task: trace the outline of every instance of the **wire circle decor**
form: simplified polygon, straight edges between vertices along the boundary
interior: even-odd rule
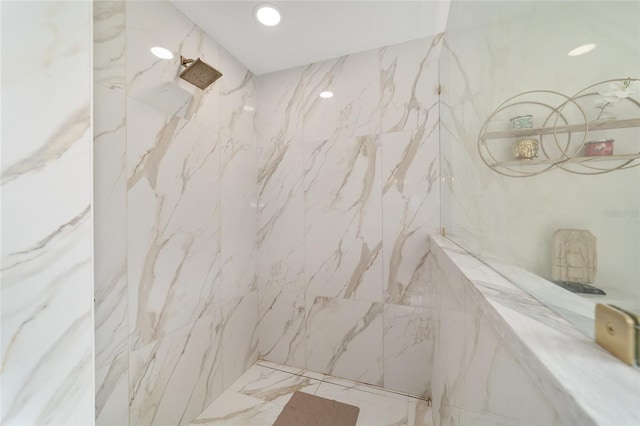
[[[511,97],[498,106],[489,116],[482,125],[477,139],[477,150],[483,162],[497,173],[510,177],[531,177],[555,169],[560,169],[571,173],[585,175],[600,174],[640,166],[640,150],[629,155],[580,157],[587,141],[590,129],[600,130],[602,122],[596,120],[590,121],[578,101],[589,96],[600,95],[592,90],[598,86],[618,83],[627,88],[631,82],[640,82],[635,78],[623,78],[603,81],[584,88],[571,97],[556,91],[546,90],[537,90],[524,92]],[[511,109],[515,110],[514,117],[523,111],[523,106],[542,108],[550,111],[540,127],[513,130],[493,131],[488,130],[492,122],[497,122],[496,117]],[[493,151],[500,146],[504,147],[504,141],[515,143],[513,138],[539,136],[539,149],[537,155],[541,154],[542,159],[520,159],[500,160],[500,156]],[[639,118],[626,121],[618,127],[615,119],[606,121],[607,126],[603,129],[611,129],[631,127],[640,127],[640,113]],[[540,96],[561,98],[556,107],[550,102],[543,102],[534,98]],[[625,94],[622,100],[640,109],[640,102]],[[572,116],[579,122],[572,122],[565,110],[570,105],[579,111]],[[595,160],[607,160],[607,165],[601,167],[590,164]],[[584,133],[579,142],[572,141],[572,133]],[[559,141],[559,134],[566,134],[566,142]],[[608,101],[602,108],[601,115],[609,104]],[[502,140],[502,145],[496,142]]]

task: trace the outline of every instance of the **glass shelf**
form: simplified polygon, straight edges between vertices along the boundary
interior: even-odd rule
[[[522,160],[513,160],[500,162],[496,162],[489,165],[492,167],[507,166],[524,166],[547,165],[557,164],[578,163],[612,161],[617,161],[621,160],[626,161],[631,161],[636,159],[640,159],[640,153],[635,154],[619,155],[574,157],[562,159],[544,159]]]
[[[588,123],[588,127],[584,124],[568,125],[555,127],[556,134],[566,133],[602,130],[640,127],[640,118],[632,118],[634,119],[616,120],[601,120]],[[529,136],[554,134],[554,127],[546,127],[542,128],[534,128],[514,130],[497,131],[484,133],[481,139],[488,140],[511,138],[517,138]]]

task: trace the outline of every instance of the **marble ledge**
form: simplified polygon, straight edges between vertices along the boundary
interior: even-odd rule
[[[473,300],[483,312],[491,317],[499,333],[509,345],[540,388],[567,422],[573,424],[619,425],[640,424],[640,371],[621,362],[596,344],[591,338],[581,332],[557,314],[504,277],[448,239],[439,235],[430,235],[433,256],[458,268],[472,285],[470,293]]]

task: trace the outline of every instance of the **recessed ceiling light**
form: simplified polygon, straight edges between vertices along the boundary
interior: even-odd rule
[[[319,96],[326,99],[329,98],[333,97],[333,92],[329,91],[322,91]]]
[[[266,26],[275,26],[279,24],[281,19],[280,13],[278,9],[274,6],[270,4],[261,4],[256,7],[254,11],[256,19],[261,23]]]
[[[173,53],[167,49],[162,47],[159,47],[155,46],[157,47],[152,47],[150,50],[152,54],[161,59],[172,59],[173,57]]]
[[[587,44],[580,46],[572,50],[567,54],[570,56],[576,56],[584,54],[592,50],[596,47],[596,44]]]
[[[243,110],[247,112],[251,112],[255,111],[255,107],[250,105],[245,105],[244,107],[243,105]]]

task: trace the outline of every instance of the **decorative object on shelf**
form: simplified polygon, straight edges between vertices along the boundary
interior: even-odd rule
[[[573,229],[559,229],[552,235],[552,267],[551,274],[552,280],[557,281],[573,283],[594,283],[597,270],[596,237],[587,230]]]
[[[595,108],[600,111],[594,121],[601,120],[611,120],[616,118],[610,110],[616,104],[629,97],[640,88],[640,82],[627,77],[627,80],[617,81],[613,81],[608,85],[607,90],[602,90],[597,93],[603,97],[594,101]]]
[[[514,157],[518,160],[530,160],[538,156],[538,152],[539,142],[537,139],[522,139],[515,142],[513,146],[513,153]]]
[[[612,156],[614,148],[614,139],[603,139],[599,140],[595,140],[585,143],[585,156]]]
[[[616,151],[627,150],[625,154],[613,154],[613,138],[589,140],[590,132],[615,129],[640,128],[640,101],[633,97],[640,97],[640,79],[632,78],[605,80],[587,87],[571,97],[555,91],[541,90],[523,92],[508,99],[497,107],[488,117],[479,132],[477,148],[482,161],[495,172],[510,177],[531,177],[557,168],[575,174],[593,175],[640,166],[640,145],[629,152],[628,144],[622,143]],[[619,108],[625,115],[637,111],[631,118],[610,119],[604,106],[596,118],[590,121],[581,105],[595,96],[601,106],[624,102],[624,108]],[[548,116],[541,123],[540,127],[528,127],[529,123],[533,124],[532,115],[511,115],[511,130],[493,130],[500,126],[504,129],[505,113],[514,110],[520,112],[525,108],[530,111],[532,107],[549,110]],[[521,153],[518,145],[525,140],[534,140],[539,135],[537,155],[532,157],[526,150],[524,141]],[[505,143],[512,145],[506,150]]]
[[[521,116],[514,117],[510,119],[511,127],[512,130],[516,130],[528,128],[533,128],[533,115],[523,115]]]

